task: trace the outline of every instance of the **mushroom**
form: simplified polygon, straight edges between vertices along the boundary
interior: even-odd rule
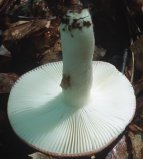
[[[69,10],[63,19],[60,27],[63,56],[63,63],[62,61],[50,63],[39,67],[23,75],[15,84],[11,91],[8,103],[8,117],[15,133],[24,141],[31,146],[41,151],[52,156],[65,157],[77,157],[95,154],[108,146],[123,132],[134,116],[136,104],[133,87],[125,76],[121,73],[111,64],[100,61],[92,61],[94,50],[94,41],[93,26],[90,14],[87,8],[80,11],[82,12],[73,12]]]

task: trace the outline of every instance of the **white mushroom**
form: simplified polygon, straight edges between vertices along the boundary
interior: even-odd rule
[[[11,125],[18,136],[28,144],[43,152],[56,156],[70,156],[74,157],[78,156],[91,155],[100,151],[109,145],[124,131],[126,127],[131,121],[134,115],[136,102],[135,101],[134,91],[128,79],[112,65],[106,62],[92,61],[94,50],[94,38],[92,22],[90,15],[87,9],[83,9],[80,13],[74,13],[70,11],[67,13],[66,18],[60,27],[63,53],[63,62],[56,62],[47,64],[27,73],[20,78],[14,86],[10,94],[8,105],[8,114]]]

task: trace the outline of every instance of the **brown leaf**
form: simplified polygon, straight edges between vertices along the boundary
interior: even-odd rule
[[[142,89],[143,91],[143,79],[140,79],[140,80],[135,83],[134,82],[134,86],[135,94],[138,95],[139,94]]]
[[[14,73],[0,73],[0,93],[6,93],[10,91],[15,82],[18,78],[18,76]]]
[[[135,134],[130,131],[128,134],[131,140],[132,145],[133,149],[133,158],[136,159],[142,159],[141,156],[142,156],[141,151],[143,147],[143,143],[141,134]]]
[[[143,128],[138,126],[139,125],[134,124],[130,124],[129,127],[129,129],[133,131],[134,132],[139,132],[137,131],[142,132],[143,132]]]
[[[137,111],[140,111],[141,114],[141,110],[143,113],[143,95],[140,95],[137,99]]]
[[[127,158],[128,154],[127,151],[127,147],[125,137],[124,135],[123,137],[113,149],[107,156],[105,159],[123,159]]]
[[[143,73],[143,37],[142,37],[138,39],[130,46],[131,51],[133,51],[135,58],[135,66],[136,70]]]
[[[13,1],[11,0],[0,0],[0,14],[2,12],[6,12],[9,8],[14,2],[14,0]]]
[[[31,157],[33,159],[56,159],[54,157],[48,156],[39,152],[36,152],[27,156]]]
[[[17,22],[12,25],[11,26],[9,29],[4,32],[4,41],[13,40],[19,40],[25,37],[29,37],[30,35],[35,33],[44,28],[46,28],[46,26],[48,21],[46,20],[32,20],[34,21],[29,21],[22,23]]]

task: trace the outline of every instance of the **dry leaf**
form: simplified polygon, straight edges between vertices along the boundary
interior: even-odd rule
[[[143,143],[141,134],[135,134],[130,131],[128,134],[131,140],[133,153],[133,159],[142,159],[142,155],[141,152],[143,147]]]
[[[141,80],[137,81],[134,85],[135,94],[138,95],[143,89],[143,79],[139,79]]]
[[[143,37],[141,37],[135,41],[130,47],[131,51],[133,51],[136,55],[138,53],[142,53],[143,55]]]
[[[131,51],[134,53],[135,59],[135,66],[136,70],[143,73],[143,37],[142,37],[138,39],[130,46]]]
[[[117,144],[113,149],[107,156],[105,159],[127,159],[128,158],[127,147],[125,137],[124,135],[123,137]]]
[[[48,156],[45,155],[39,152],[36,152],[27,156],[31,157],[33,159],[55,159],[55,158]]]
[[[140,127],[135,124],[131,124],[130,126],[129,124],[129,129],[134,132],[140,132],[138,131],[143,132],[143,128]]]
[[[18,76],[14,73],[0,73],[0,93],[6,93],[10,92],[11,89],[15,82],[18,78]]]
[[[19,40],[23,38],[28,37],[33,34],[45,28],[46,31],[47,25],[48,23],[48,27],[50,25],[48,21],[46,20],[31,20],[33,21],[28,21],[23,23],[17,22],[12,25],[11,26],[9,29],[4,32],[4,41],[13,40]]]

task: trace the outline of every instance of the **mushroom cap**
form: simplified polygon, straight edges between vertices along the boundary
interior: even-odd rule
[[[133,88],[128,79],[111,64],[104,62],[97,61],[93,63],[93,82],[91,90],[90,98],[86,105],[82,107],[74,107],[65,103],[60,85],[62,77],[62,72],[63,66],[62,62],[57,62],[46,64],[23,75],[15,84],[11,91],[8,103],[8,116],[13,129],[17,135],[29,145],[37,149],[42,152],[55,156],[67,157],[72,156],[72,157],[89,155],[101,151],[109,145],[124,131],[126,127],[131,121],[135,112],[136,102]]]

